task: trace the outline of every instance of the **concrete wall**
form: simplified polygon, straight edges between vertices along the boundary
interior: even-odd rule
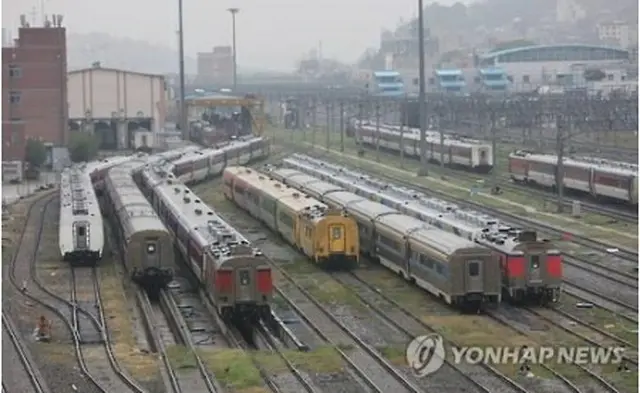
[[[111,119],[114,115],[121,116],[126,119],[145,118],[153,118],[152,131],[156,131],[164,127],[167,109],[167,102],[164,77],[160,75],[155,75],[129,72],[120,70],[101,68],[93,68],[70,72],[68,77],[69,119],[84,119],[90,109],[92,119]]]

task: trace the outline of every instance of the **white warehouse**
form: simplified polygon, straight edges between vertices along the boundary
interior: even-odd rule
[[[167,111],[167,93],[164,75],[155,75],[101,67],[97,62],[92,68],[77,70],[68,73],[68,99],[69,121],[72,132],[77,131],[91,132],[97,135],[102,149],[116,150],[143,147],[154,147],[156,134],[164,128]]]

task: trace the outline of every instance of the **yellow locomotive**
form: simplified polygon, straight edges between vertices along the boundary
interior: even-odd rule
[[[356,221],[339,210],[332,210],[325,204],[261,173],[245,167],[230,167],[225,169],[223,176],[225,196],[237,205],[261,221],[317,263],[331,269],[351,269],[359,263],[359,233]]]

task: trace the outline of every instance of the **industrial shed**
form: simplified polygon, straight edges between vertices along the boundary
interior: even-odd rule
[[[98,63],[91,68],[68,72],[69,121],[72,132],[91,132],[96,134],[101,142],[101,149],[127,149],[140,147],[144,145],[152,148],[155,144],[155,134],[164,128],[167,111],[167,94],[164,76],[101,67]]]

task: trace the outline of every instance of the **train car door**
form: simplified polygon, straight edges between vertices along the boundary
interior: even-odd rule
[[[480,293],[484,291],[484,279],[483,275],[484,269],[482,260],[467,260],[466,263],[466,272],[467,270],[465,288],[466,292]]]
[[[596,197],[597,195],[596,173],[596,171],[594,168],[590,168],[589,171],[589,189],[592,196]]]
[[[236,302],[249,302],[253,300],[252,295],[251,287],[252,279],[251,275],[252,271],[248,268],[244,268],[236,271],[236,277],[235,294]]]
[[[542,283],[541,272],[541,255],[537,254],[531,254],[529,257],[529,264],[527,272],[527,283],[530,284]]]
[[[78,250],[83,250],[88,249],[90,245],[89,236],[89,231],[90,227],[88,222],[83,221],[81,222],[74,222],[73,226],[74,242],[74,248]]]
[[[333,224],[329,226],[329,253],[341,253],[346,251],[346,243],[345,228],[343,224]]]
[[[448,163],[449,165],[453,165],[454,164],[453,157],[453,147],[451,146],[449,146],[448,150],[447,148],[448,158]]]

